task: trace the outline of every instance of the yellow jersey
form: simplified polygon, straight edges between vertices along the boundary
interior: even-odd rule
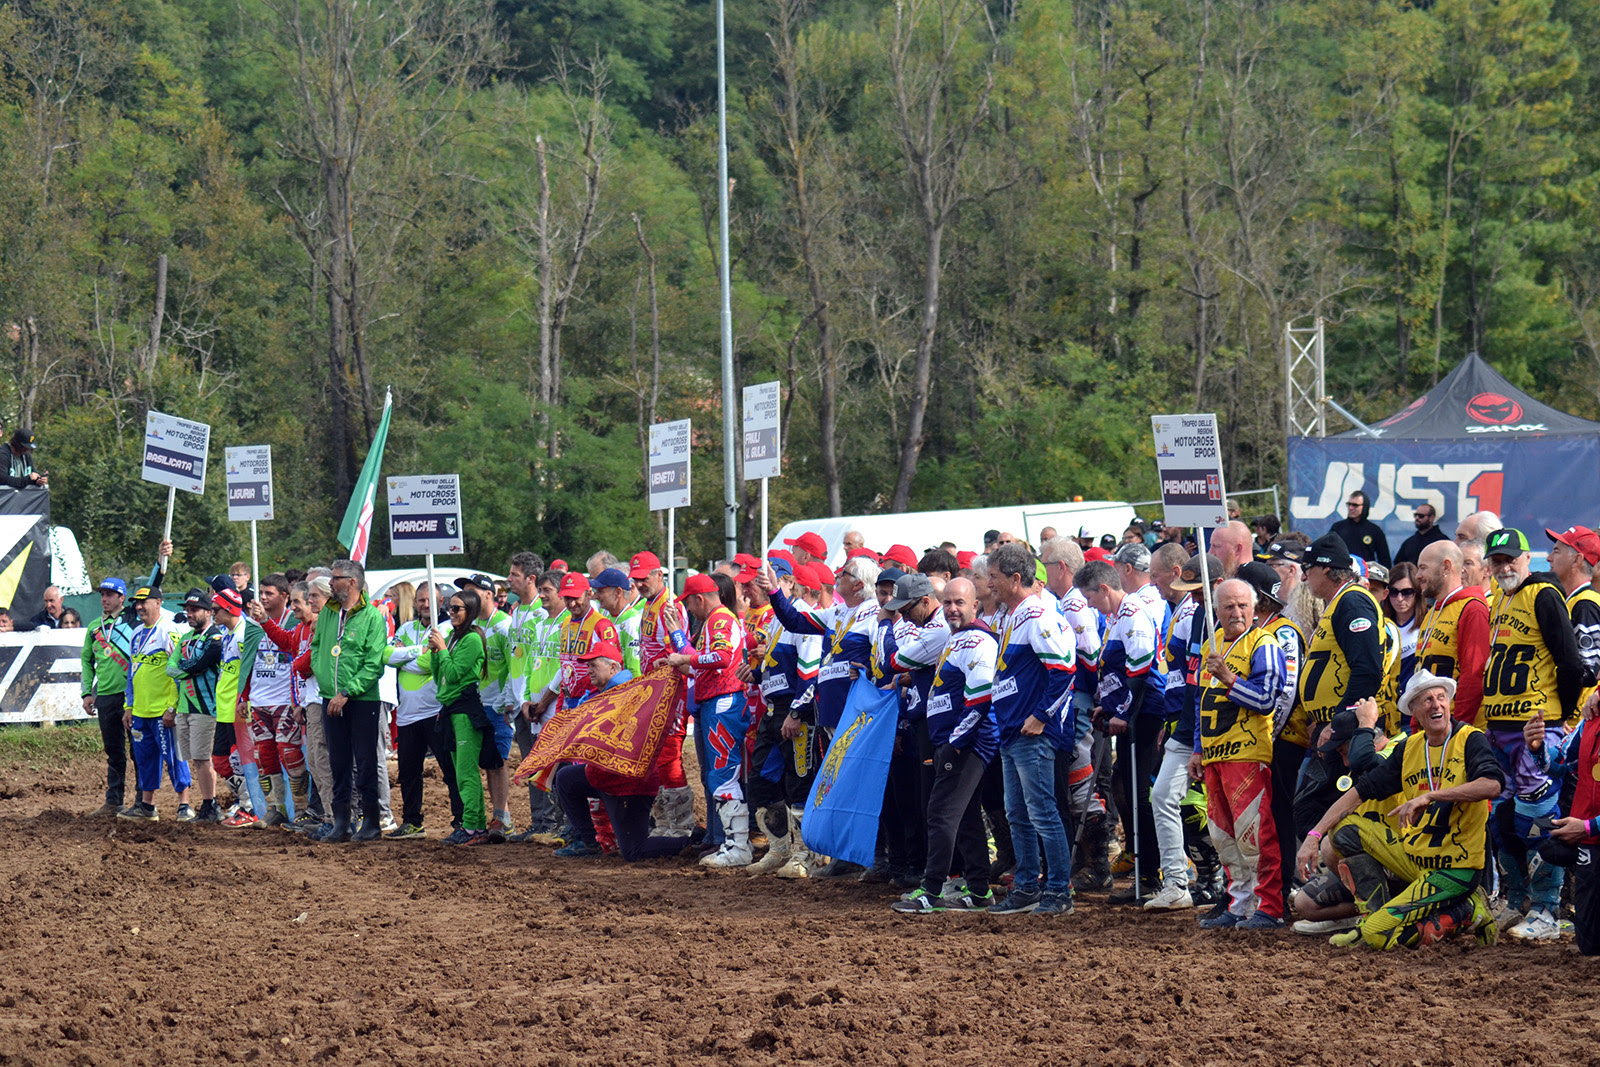
[[[1270,765],[1273,748],[1273,732],[1276,691],[1267,695],[1267,707],[1263,710],[1245,707],[1230,698],[1230,686],[1225,686],[1202,666],[1198,678],[1201,689],[1199,703],[1202,760],[1206,763],[1252,761]],[[1205,656],[1220,652],[1229,670],[1242,679],[1250,675],[1252,662],[1258,650],[1264,643],[1282,652],[1272,631],[1254,626],[1230,643],[1219,629],[1205,645]]]
[[[1536,600],[1542,590],[1554,587],[1545,582],[1524,582],[1514,593],[1501,595],[1495,602],[1489,660],[1485,672],[1482,709],[1483,720],[1491,727],[1507,728],[1523,726],[1536,712],[1542,713],[1546,723],[1555,723],[1562,718],[1561,702],[1557,688],[1555,659],[1541,632],[1535,613]]]
[[[1369,590],[1352,582],[1343,587],[1329,602],[1312,635],[1300,673],[1299,695],[1309,721],[1326,723],[1345,707],[1352,670],[1345,653],[1334,633],[1333,620],[1337,607],[1348,597],[1366,598],[1372,609],[1374,620],[1360,619],[1355,621],[1377,628],[1380,647],[1384,640],[1383,615]]]

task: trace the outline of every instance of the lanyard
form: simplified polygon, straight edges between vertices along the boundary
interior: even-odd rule
[[[1465,586],[1459,586],[1437,604],[1429,613],[1428,625],[1418,646],[1419,655],[1426,649],[1436,628],[1438,623],[1442,618],[1442,613],[1445,607],[1454,600],[1457,594],[1463,592]]]
[[[1238,643],[1248,636],[1252,628],[1248,629],[1231,643],[1229,645],[1227,649],[1223,651],[1223,659],[1226,660]],[[1205,674],[1210,674],[1213,680],[1221,681],[1207,669],[1205,669],[1201,672]],[[1220,639],[1221,635],[1220,630],[1213,640],[1213,644],[1216,644]]]

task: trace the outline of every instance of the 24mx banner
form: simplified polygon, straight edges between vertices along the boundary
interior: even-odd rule
[[[1544,545],[1543,529],[1600,523],[1600,437],[1585,435],[1558,436],[1499,440],[1425,441],[1290,438],[1288,445],[1291,526],[1315,535],[1345,516],[1344,502],[1355,490],[1364,490],[1372,501],[1370,518],[1384,529],[1393,550],[1414,533],[1413,508],[1430,503],[1447,533],[1465,516],[1481,509],[1497,513],[1505,525],[1521,529],[1536,547]]]

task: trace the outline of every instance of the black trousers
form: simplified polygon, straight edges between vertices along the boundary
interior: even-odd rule
[[[459,796],[455,789],[453,751],[441,754],[438,732],[439,716],[400,726],[398,730],[398,778],[402,799],[401,823],[423,827],[423,770],[428,752],[432,751],[450,788],[453,814],[459,821]]]
[[[1009,823],[1005,812],[1004,797],[1004,784],[1000,760],[998,756],[987,764],[983,773],[979,793],[983,815],[987,817],[996,847],[997,860],[1004,869],[1014,865],[1014,853]]]
[[[1295,878],[1295,860],[1300,843],[1294,828],[1294,795],[1299,771],[1307,751],[1305,747],[1279,738],[1274,743],[1271,771],[1272,783],[1272,814],[1280,848],[1284,887],[1286,894]]]
[[[332,804],[337,819],[339,811],[351,814],[353,769],[354,789],[359,801],[361,815],[376,821],[378,809],[376,753],[381,705],[379,701],[349,700],[344,704],[341,715],[326,715],[325,725],[334,789]]]
[[[781,731],[792,707],[792,697],[776,696],[769,699],[768,708],[757,723],[755,742],[751,757],[744,765],[746,798],[753,813],[764,808],[769,832],[780,835],[789,831],[787,807],[804,808],[820,762],[817,727],[807,724],[807,734],[791,741],[783,739]],[[776,782],[763,773],[770,763],[777,763],[781,759],[782,767]],[[796,756],[804,757],[805,766],[803,775]]]
[[[1152,778],[1159,768],[1161,757],[1158,741],[1163,725],[1161,717],[1154,714],[1138,714],[1129,722],[1127,731],[1119,736],[1112,783],[1113,795],[1122,820],[1127,848],[1133,851],[1136,820],[1139,848],[1136,857],[1141,888],[1154,891],[1158,883],[1159,855],[1150,796]],[[1137,795],[1129,795],[1131,786]]]
[[[988,765],[971,750],[961,751],[944,744],[934,755],[930,797],[926,811],[926,860],[923,875],[923,890],[937,897],[957,855],[970,892],[981,896],[989,887],[989,865],[987,837],[984,830],[980,789]]]
[[[125,710],[124,694],[95,695],[94,702],[107,763],[107,783],[105,795],[107,803],[120,806],[124,799],[129,748],[128,731],[123,722]]]
[[[1567,868],[1572,890],[1575,940],[1580,954],[1586,956],[1600,955],[1600,874],[1596,868],[1600,863],[1600,845],[1572,845],[1550,838],[1539,844],[1537,851],[1545,862]]]
[[[927,834],[926,819],[927,805],[932,783],[932,752],[925,718],[909,721],[898,733],[887,780],[885,802],[882,810],[881,831],[885,841],[888,867],[896,874],[916,874],[925,870]]]

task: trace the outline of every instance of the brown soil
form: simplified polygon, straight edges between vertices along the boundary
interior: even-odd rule
[[[462,850],[427,842],[315,847],[273,832],[162,824],[146,827],[81,815],[99,804],[100,763],[86,757],[53,767],[0,766],[0,832],[5,835],[4,885],[0,885],[0,1064],[210,1065],[251,1062],[410,1065],[893,1063],[1150,1064],[1476,1064],[1593,1062],[1597,1015],[1589,995],[1600,969],[1567,944],[1470,950],[1456,946],[1384,956],[1293,935],[1202,934],[1191,915],[1150,915],[1086,901],[1071,918],[890,915],[888,892],[851,883],[783,883],[684,865],[558,860],[546,848],[518,845]],[[438,836],[441,790],[434,779],[429,813]],[[169,820],[175,804],[169,792],[158,798]]]

